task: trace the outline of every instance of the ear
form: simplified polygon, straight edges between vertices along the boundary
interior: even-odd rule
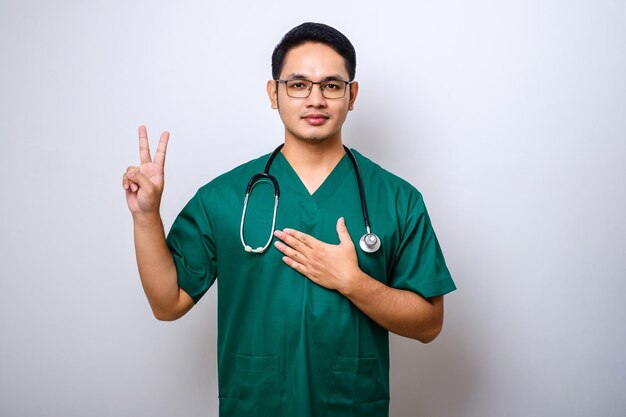
[[[266,88],[268,96],[270,100],[272,109],[278,109],[278,101],[276,83],[274,80],[268,80]]]
[[[355,81],[350,84],[350,91],[349,102],[348,111],[352,111],[354,107],[354,103],[356,99],[358,94],[359,86],[358,82]]]

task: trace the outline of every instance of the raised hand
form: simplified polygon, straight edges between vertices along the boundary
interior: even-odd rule
[[[132,214],[154,213],[158,214],[164,186],[164,167],[167,145],[169,138],[169,132],[162,132],[153,160],[150,153],[149,143],[145,126],[139,126],[139,144],[140,166],[129,166],[123,176],[122,184],[126,194],[127,204]]]

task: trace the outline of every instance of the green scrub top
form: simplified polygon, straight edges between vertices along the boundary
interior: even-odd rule
[[[221,417],[330,417],[334,416],[387,417],[389,404],[389,361],[388,332],[365,315],[339,293],[317,285],[285,264],[279,251],[272,245],[262,255],[245,252],[240,241],[240,224],[246,186],[251,176],[263,170],[268,154],[220,176],[201,188],[177,217],[168,236],[168,243],[174,258],[180,287],[197,302],[218,278],[218,356],[219,408]],[[415,188],[354,151],[361,172],[372,230],[382,239],[382,247],[373,254],[361,252],[358,241],[365,231],[355,171],[346,154],[320,187],[311,195],[283,155],[279,152],[270,169],[280,185],[280,196],[276,221],[276,229],[294,228],[330,244],[339,244],[336,228],[337,219],[343,216],[356,248],[360,268],[370,276],[394,288],[411,290],[425,297],[442,295],[455,289],[420,194]],[[255,186],[249,201],[244,230],[245,243],[253,247],[264,246],[271,232],[274,192],[270,183],[262,182]]]

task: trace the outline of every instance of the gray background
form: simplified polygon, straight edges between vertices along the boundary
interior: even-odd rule
[[[217,416],[215,288],[184,318],[174,323],[159,323],[151,315],[135,269],[131,224],[120,183],[124,168],[137,162],[136,126],[145,122],[154,145],[162,129],[172,131],[162,212],[166,228],[199,186],[227,169],[270,150],[282,140],[282,124],[265,96],[271,50],[288,29],[306,20],[327,22],[345,32],[357,47],[360,96],[345,128],[345,142],[416,185],[423,193],[449,265],[460,290],[447,297],[445,331],[430,345],[392,337],[392,415],[436,417],[626,416],[625,330],[626,202],[626,4],[621,1],[370,1],[298,3],[294,2],[36,1],[0,0],[0,167],[2,203],[0,207],[0,416]]]

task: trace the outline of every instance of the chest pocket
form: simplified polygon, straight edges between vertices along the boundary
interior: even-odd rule
[[[326,417],[388,417],[389,391],[380,372],[378,359],[374,357],[367,357],[361,358],[355,357],[335,356],[332,361],[329,376]]]

